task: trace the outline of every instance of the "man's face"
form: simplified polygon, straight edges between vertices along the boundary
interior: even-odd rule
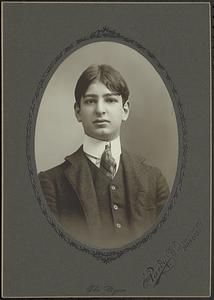
[[[98,139],[108,141],[113,139],[120,135],[120,129],[122,121],[126,121],[128,117],[129,113],[129,105],[128,100],[123,106],[122,98],[121,96],[109,90],[104,84],[99,81],[94,81],[88,88],[85,94],[81,99],[80,106],[75,105],[75,110],[76,116],[78,121],[82,123],[85,133],[89,136]]]

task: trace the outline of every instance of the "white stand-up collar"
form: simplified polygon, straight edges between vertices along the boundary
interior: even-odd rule
[[[87,154],[99,159],[101,158],[102,154],[105,149],[105,146],[111,143],[111,152],[113,157],[117,160],[118,157],[120,157],[121,151],[121,147],[120,138],[119,136],[115,139],[111,141],[104,141],[93,138],[85,134],[84,136],[83,143],[83,151]]]

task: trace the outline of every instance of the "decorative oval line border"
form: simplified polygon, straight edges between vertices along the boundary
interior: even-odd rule
[[[53,60],[42,75],[42,77],[37,86],[36,91],[31,104],[26,130],[26,152],[27,164],[31,183],[37,200],[42,211],[48,222],[62,239],[70,245],[81,251],[89,254],[96,258],[97,260],[107,264],[118,258],[122,255],[139,247],[150,239],[168,219],[171,209],[174,207],[176,199],[182,188],[186,167],[188,152],[188,135],[185,116],[182,104],[178,93],[174,85],[170,76],[155,56],[147,49],[138,42],[130,38],[124,36],[115,30],[110,29],[110,28],[106,26],[101,29],[99,29],[82,38],[76,40],[76,42],[71,44],[62,50]],[[147,233],[142,237],[121,249],[104,250],[100,249],[95,249],[73,240],[68,234],[64,232],[60,225],[56,223],[54,216],[50,214],[46,203],[42,199],[36,183],[34,171],[33,169],[31,149],[32,144],[34,145],[34,141],[32,142],[33,134],[32,136],[33,119],[35,115],[36,102],[40,100],[41,93],[48,81],[48,76],[52,73],[54,68],[71,53],[71,49],[76,50],[90,41],[96,42],[100,40],[105,41],[108,39],[113,40],[118,39],[114,42],[119,42],[130,45],[136,50],[137,50],[147,58],[148,58],[154,67],[158,68],[159,76],[161,72],[170,89],[170,91],[166,85],[169,93],[171,92],[174,97],[176,108],[178,109],[178,114],[180,118],[180,122],[182,138],[179,139],[179,143],[183,145],[181,154],[179,148],[180,164],[180,170],[178,173],[178,166],[177,169],[176,179],[178,175],[178,183],[172,194],[171,192],[166,212],[165,212],[160,221],[153,230]]]

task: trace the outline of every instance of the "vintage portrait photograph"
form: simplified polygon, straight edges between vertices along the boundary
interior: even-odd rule
[[[50,210],[65,231],[78,241],[90,246],[101,248],[115,248],[123,246],[139,238],[156,223],[169,197],[175,179],[178,156],[178,135],[175,111],[168,91],[162,79],[151,63],[141,54],[134,49],[120,43],[104,41],[91,43],[80,48],[68,56],[55,71],[48,83],[41,101],[36,124],[35,145],[35,155],[38,174],[43,194]]]
[[[210,2],[190,2],[182,0],[169,2],[51,1],[2,1],[2,65],[3,131],[2,254],[2,298],[93,298],[175,298],[190,297],[194,299],[211,297],[213,293],[212,258],[212,76],[212,52],[213,8]]]

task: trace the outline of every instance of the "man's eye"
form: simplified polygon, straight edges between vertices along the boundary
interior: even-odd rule
[[[91,104],[95,103],[96,100],[94,99],[87,99],[86,101],[85,99],[85,104]]]
[[[119,101],[115,98],[111,98],[113,97],[109,98],[106,98],[106,102],[110,103],[114,103]]]

